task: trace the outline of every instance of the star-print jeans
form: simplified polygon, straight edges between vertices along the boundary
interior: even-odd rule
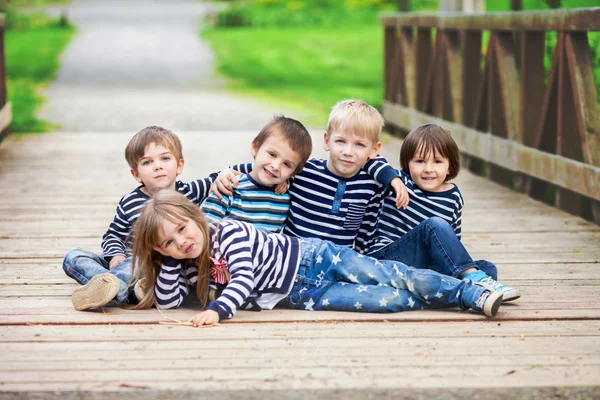
[[[114,300],[109,305],[117,305],[129,302],[129,293],[131,290],[129,284],[132,278],[132,258],[128,257],[119,263],[111,270],[109,270],[109,264],[103,257],[92,252],[81,248],[76,248],[69,251],[66,255],[63,261],[63,269],[67,275],[83,285],[87,284],[94,276],[105,273],[109,273],[115,275],[120,281],[120,288]]]
[[[484,272],[493,279],[497,281],[497,267],[492,263],[485,260],[473,260],[448,222],[438,217],[432,217],[422,222],[394,242],[379,250],[368,255],[377,259],[398,261],[420,269],[432,269],[442,274],[458,277],[462,271],[472,267],[476,267]]]
[[[394,312],[432,308],[438,308],[448,305],[457,305],[463,310],[470,308],[480,311],[477,301],[485,289],[467,280],[460,280],[440,274],[432,270],[411,268],[399,262],[379,260],[360,254],[349,248],[336,245],[330,242],[315,238],[301,238],[301,258],[296,281],[288,297],[279,304],[293,309],[371,312]]]

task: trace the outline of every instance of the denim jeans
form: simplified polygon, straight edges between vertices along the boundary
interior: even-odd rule
[[[302,238],[301,243],[301,259],[296,281],[288,297],[279,304],[294,309],[370,312],[377,313],[419,310],[426,308],[438,308],[449,305],[456,305],[464,310],[470,308],[480,311],[476,303],[485,289],[467,280],[461,280],[442,275],[432,270],[411,268],[399,262],[380,260],[362,255],[349,248],[340,246],[317,238]]]
[[[442,274],[454,277],[459,277],[460,273],[468,268],[475,267],[481,270],[497,281],[497,269],[495,265],[485,260],[474,261],[458,238],[448,222],[438,217],[432,217],[422,222],[394,242],[379,250],[368,255],[380,260],[394,260],[421,269],[432,269]]]
[[[109,273],[116,276],[120,281],[120,288],[115,300],[108,305],[117,305],[127,303],[130,291],[129,286],[132,276],[132,271],[131,267],[132,261],[131,257],[126,258],[115,266],[112,270],[109,270],[109,264],[103,257],[82,248],[76,248],[69,251],[66,255],[63,261],[63,269],[67,275],[83,285],[87,284],[93,277],[100,274]]]

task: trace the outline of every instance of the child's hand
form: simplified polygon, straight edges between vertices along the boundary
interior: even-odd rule
[[[396,207],[399,208],[406,209],[408,205],[409,201],[409,195],[406,187],[400,178],[396,177],[391,181],[390,185],[396,193]]]
[[[195,327],[206,325],[211,325],[215,324],[219,322],[219,314],[212,310],[206,310],[197,314],[188,321]]]
[[[274,192],[277,194],[282,194],[286,193],[289,187],[289,185],[287,181],[276,185],[274,189]]]
[[[229,169],[223,169],[219,174],[215,181],[211,186],[210,192],[212,192],[220,199],[222,198],[222,194],[228,195],[228,196],[233,194],[231,187],[237,187],[238,182],[237,175],[241,174],[240,172]]]
[[[109,270],[111,270],[116,267],[115,266],[126,258],[124,255],[117,255],[112,257],[109,263]]]

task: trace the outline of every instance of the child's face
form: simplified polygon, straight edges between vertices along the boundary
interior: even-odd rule
[[[253,169],[251,173],[252,178],[259,183],[265,186],[272,187],[280,183],[284,182],[291,177],[301,160],[301,156],[291,148],[288,142],[278,133],[274,133],[267,138],[259,148],[252,144],[251,153],[255,160]]]
[[[411,179],[420,189],[431,192],[437,192],[446,190],[445,180],[449,172],[449,160],[438,153],[434,151],[427,152],[420,148],[409,162],[409,167]]]
[[[170,189],[175,189],[175,184],[176,178],[182,171],[184,163],[183,159],[177,160],[170,150],[164,146],[151,143],[146,147],[144,156],[138,161],[137,170],[131,169],[131,173],[138,182],[144,184],[146,193],[151,196],[160,190],[165,188]]]
[[[359,171],[369,159],[375,158],[381,146],[381,142],[374,142],[367,137],[347,132],[338,132],[334,131],[329,135],[325,133],[324,138],[325,140],[324,149],[330,153],[327,166],[331,172],[340,177],[346,178],[350,178],[357,174]]]
[[[159,240],[158,244],[153,249],[165,256],[169,256],[176,259],[194,259],[200,256],[205,244],[205,238],[197,224],[193,220],[189,220],[179,223],[174,223],[164,219],[163,220],[158,234]]]

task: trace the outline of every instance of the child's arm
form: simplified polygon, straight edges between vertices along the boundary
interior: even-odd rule
[[[118,204],[115,215],[108,229],[103,236],[101,247],[103,251],[103,256],[109,263],[109,267],[111,270],[121,261],[126,258],[126,240],[132,226],[126,213],[124,210],[124,204],[123,204],[125,197],[123,197]]]
[[[397,208],[407,208],[409,201],[409,197],[408,192],[398,173],[387,161],[384,157],[378,156],[375,158],[368,161],[362,168],[369,173],[371,177],[386,187],[392,190],[396,193],[396,204]]]
[[[459,240],[463,239],[462,238],[462,212],[464,204],[464,201],[462,197],[459,192],[457,204],[453,219],[451,225],[455,232]]]
[[[206,200],[209,195],[211,191],[211,187],[217,178],[219,174],[218,172],[212,172],[209,176],[205,178],[192,181],[185,183],[187,186],[186,191],[182,193],[195,204],[199,206]]]
[[[197,281],[197,267],[188,267],[185,272],[185,277],[182,272],[182,260],[178,260],[170,257],[165,257],[159,273],[155,287],[155,299],[157,308],[166,309],[170,309],[179,307],[189,292],[188,285],[194,285]]]
[[[239,307],[245,303],[255,286],[252,255],[251,247],[253,243],[251,236],[243,227],[235,223],[221,225],[219,235],[220,251],[228,267],[230,275],[230,281],[216,300],[208,304],[207,309],[218,313],[219,320],[233,317]],[[200,316],[198,315],[192,319]]]
[[[222,170],[218,175],[210,190],[219,200],[223,195],[230,196],[233,194],[231,187],[237,187],[239,182],[237,176],[246,173],[246,174],[251,172],[253,168],[253,163],[249,163],[245,164],[237,164]],[[286,181],[275,186],[274,191],[277,194],[282,194],[287,192],[289,184]]]
[[[227,195],[232,195],[231,187],[237,187],[238,181],[237,176],[246,173],[250,173],[253,168],[253,163],[246,163],[244,164],[236,164],[228,167],[222,170],[218,175],[210,190],[212,192],[220,199],[222,194]]]

